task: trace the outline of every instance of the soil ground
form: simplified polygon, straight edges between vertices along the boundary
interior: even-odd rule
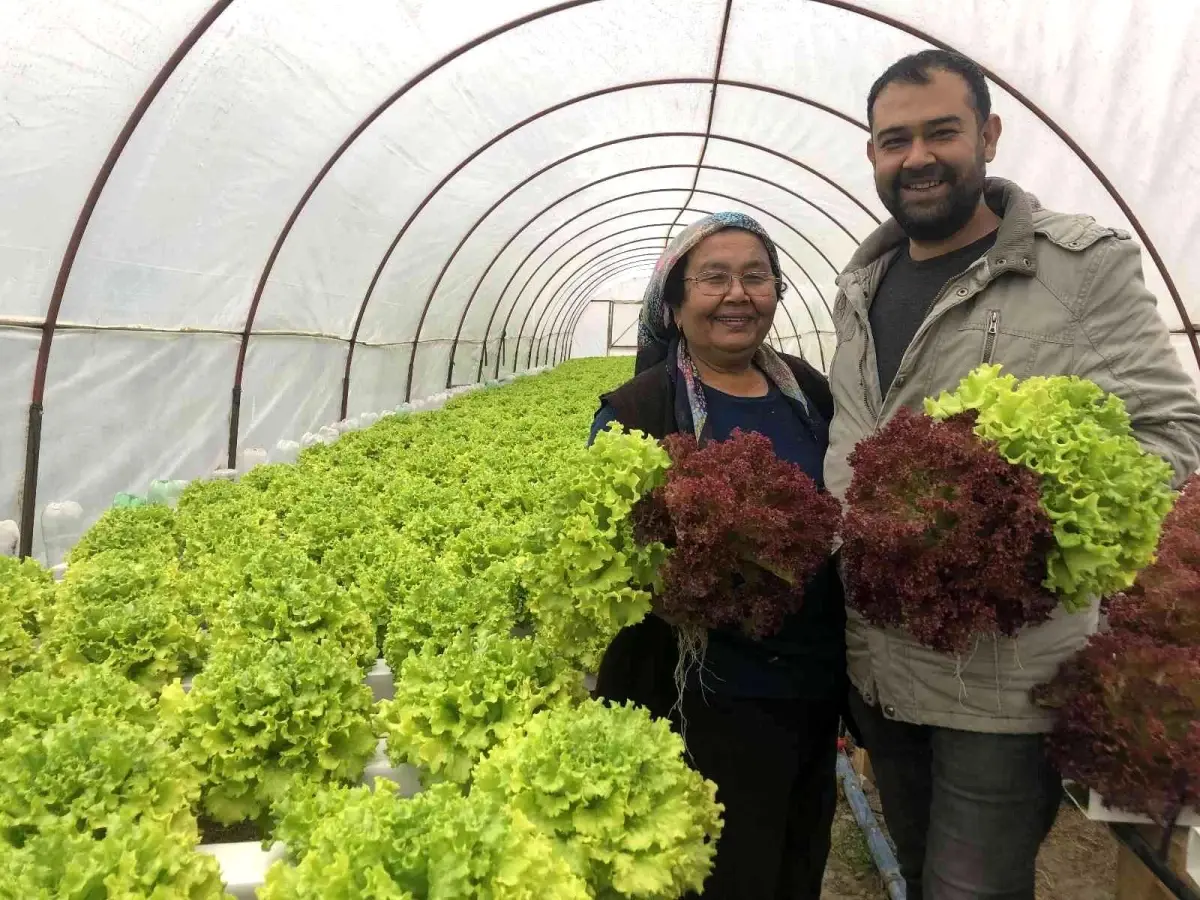
[[[1115,900],[1117,843],[1105,825],[1086,819],[1069,799],[1065,799],[1054,829],[1043,846],[1038,858],[1037,885],[1037,900]],[[824,881],[823,900],[886,900],[887,896],[882,880],[876,871],[864,838],[839,790],[839,804],[833,827],[833,845]],[[877,794],[868,784],[865,791],[879,822],[884,823]]]

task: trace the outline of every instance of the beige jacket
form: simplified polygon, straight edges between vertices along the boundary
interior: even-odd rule
[[[1124,399],[1140,443],[1172,464],[1180,481],[1200,466],[1200,405],[1143,279],[1139,249],[1126,232],[1097,225],[1091,217],[1061,214],[1042,209],[1035,198],[1012,183],[989,178],[985,195],[991,207],[1004,215],[993,249],[944,287],[905,354],[891,389],[882,397],[867,311],[887,267],[905,238],[894,221],[887,222],[864,242],[840,278],[834,313],[838,345],[829,370],[834,409],[825,471],[828,490],[843,499],[852,475],[846,459],[858,441],[874,432],[902,406],[920,410],[924,397],[955,388],[961,378],[979,364],[994,361],[1016,376],[1070,374],[1088,378]],[[899,630],[871,628],[852,608],[848,610],[847,642],[850,678],[869,703],[879,702],[889,718],[979,732],[1025,733],[1049,730],[1050,717],[1030,702],[1029,689],[1052,678],[1060,662],[1078,650],[1098,625],[1097,605],[1075,616],[1059,611],[1048,623],[1026,629],[1014,638],[980,639],[971,652],[956,658],[924,648]]]

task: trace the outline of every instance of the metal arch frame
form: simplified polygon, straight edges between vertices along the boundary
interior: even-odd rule
[[[553,337],[555,327],[560,327],[559,335],[565,332],[560,328],[564,322],[570,321],[576,310],[584,308],[588,298],[577,294],[573,297],[568,294],[560,305],[549,326],[548,334]],[[809,317],[814,333],[821,333],[811,309],[795,281],[782,273],[780,274],[801,299],[803,308]],[[791,324],[793,337],[800,341],[800,336],[793,317],[787,305],[781,300],[778,305],[784,312]],[[785,247],[779,246],[779,251],[811,280],[809,275]],[[531,334],[531,348],[547,336],[545,332],[539,340],[536,327]],[[555,293],[544,309],[548,309],[555,304],[562,291],[561,287]],[[796,230],[785,220],[771,214],[787,227]],[[819,346],[823,368],[825,363],[824,348]],[[523,328],[516,337],[518,348],[523,334]],[[828,307],[818,287],[818,295],[828,311]],[[532,363],[532,351],[526,361],[527,369]]]
[[[167,82],[194,47],[234,0],[216,0],[175,49],[138,100],[107,153],[82,205],[61,260],[43,324],[34,371],[27,425],[27,436],[20,511],[20,558],[28,558],[32,552],[45,388],[50,351],[70,275],[92,216],[118,162],[137,128]]]
[[[526,313],[516,337],[518,347],[522,337],[531,312],[547,289],[554,278],[556,278],[560,272],[581,255],[606,238],[601,239],[583,248],[560,265],[549,277],[539,290]],[[526,367],[532,366],[532,349],[537,339],[536,329],[531,334],[531,339],[530,350],[527,356]],[[545,312],[553,303],[555,298],[561,293],[563,285],[559,285],[551,295],[551,299],[543,308],[543,317]],[[641,228],[652,227],[666,227],[668,223],[660,223],[662,224],[639,226],[634,229],[629,229],[612,233],[610,237],[625,233],[625,231],[641,230]],[[696,211],[707,214],[707,211],[697,210]],[[543,265],[551,258],[547,256],[547,260],[543,261]],[[795,331],[794,320],[793,322],[793,331]],[[568,281],[574,276],[568,276]],[[790,312],[788,312],[789,319],[791,319]],[[570,243],[569,239],[568,241],[564,243]],[[541,319],[539,316],[539,324]]]
[[[584,300],[590,301],[591,296],[604,282],[605,278],[601,274],[579,279],[575,285],[567,289],[567,283],[575,279],[579,273],[596,264],[596,260],[584,264],[571,275],[559,290],[566,290],[567,302],[573,305],[577,302],[585,309],[587,304]],[[538,348],[538,357],[540,360],[542,341],[559,336],[552,334],[544,334],[539,338],[531,336],[528,354],[532,355],[534,347]],[[656,243],[650,246],[654,248],[648,257],[639,257],[638,261],[641,265],[648,261],[656,261],[661,255],[661,249],[655,248],[659,238],[649,238]],[[771,328],[781,346],[784,336],[774,321]],[[516,355],[520,350],[520,336],[515,340],[514,367],[517,361]],[[792,337],[799,339],[794,322],[788,312],[788,316],[793,328]],[[546,351],[550,348],[551,341],[546,342]]]
[[[569,355],[569,351],[573,341],[575,331],[587,307],[587,304],[581,304],[576,307],[576,312],[569,319],[572,324],[560,330],[555,355],[552,359],[556,362],[560,362]],[[818,351],[824,360],[824,345],[821,341],[821,336],[835,333],[831,331],[823,331],[818,329],[812,333],[816,337],[818,344]],[[798,332],[794,332],[793,337],[799,342],[803,341]]]
[[[27,558],[32,552],[44,398],[50,351],[70,276],[92,216],[117,164],[142,120],[178,67],[235,0],[216,0],[172,53],[138,100],[111,146],[83,203],[62,258],[43,324],[32,384],[20,511],[20,557]],[[556,6],[540,10],[478,37],[421,73],[401,90],[406,91],[442,65],[500,34],[536,19],[599,0],[566,0]],[[292,226],[325,172],[323,171],[296,209],[268,262],[268,269],[274,262]],[[233,416],[240,407],[240,374],[235,380]],[[240,362],[244,362],[244,349],[250,329],[249,321],[243,334],[243,347],[239,351]],[[356,133],[346,140],[347,148],[357,137]],[[230,452],[231,466],[237,453],[235,447]],[[236,443],[237,426],[230,428]],[[331,158],[329,169],[337,161]]]
[[[664,244],[664,250],[669,243],[671,233],[693,198],[703,164],[705,160],[714,120],[723,61],[729,26],[732,15],[733,0],[726,0],[710,94],[709,107],[704,136],[694,174],[691,189],[672,226],[668,228]]]
[[[711,196],[741,204],[755,210],[760,214],[770,216],[811,244],[801,230],[792,225],[788,220],[757,205],[733,196],[719,192],[693,189],[692,194],[693,199],[698,194]],[[806,268],[785,248],[776,242],[778,248],[803,274],[806,279],[811,283],[832,321],[832,311],[822,290]],[[546,314],[554,304],[558,295],[558,291],[542,309],[531,335],[535,341]],[[552,318],[549,327],[551,334],[557,325],[561,325],[566,307],[565,303]],[[815,330],[819,330],[809,307],[798,287],[793,285],[805,307]],[[528,319],[528,311],[516,338],[518,342],[524,332],[524,327]],[[793,333],[798,334],[791,316],[785,305],[781,303],[793,326]],[[828,259],[821,254],[836,275],[838,271]],[[822,366],[824,366],[824,354],[822,350]]]
[[[539,272],[561,251],[574,241],[591,229],[623,217],[649,212],[674,212],[675,206],[642,209],[629,211],[592,224],[576,232],[562,241],[552,250],[547,253],[545,257],[531,272],[515,296],[519,298],[530,285]],[[611,201],[605,201],[587,209],[560,224],[542,238],[514,269],[512,275],[499,296],[503,297],[526,263],[530,261],[535,253],[557,234],[574,221]],[[680,190],[684,189],[668,188],[644,192],[647,193]],[[551,275],[542,288],[561,271],[562,267]],[[589,249],[596,244],[590,244],[582,250]],[[706,211],[694,210],[696,212],[706,213]],[[568,264],[575,256],[563,264]]]
[[[476,47],[517,28],[549,16],[600,1],[596,0],[564,0],[558,4],[529,13],[475,37],[434,61],[407,81],[374,109],[343,140],[318,171],[289,215],[266,260],[248,309],[238,353],[232,391],[227,462],[230,468],[235,467],[244,367],[255,320],[268,281],[282,248],[311,198],[335,165],[367,129],[411,90],[430,76]]]
[[[579,267],[560,285],[556,289],[549,302],[543,309],[547,309],[552,306],[560,295],[566,297],[560,309],[560,315],[556,317],[555,322],[560,321],[561,313],[566,307],[582,300],[588,296],[586,291],[582,293],[577,292],[578,285],[574,288],[567,288],[571,281],[575,278],[577,273],[594,263],[586,262]],[[541,340],[545,339],[548,335],[544,334],[539,339],[535,329],[530,338],[530,347],[527,354],[526,367],[531,366],[533,355],[533,348],[540,345]],[[790,311],[785,304],[780,304],[791,325],[793,337],[799,338],[799,334]],[[803,296],[794,282],[785,275],[783,277],[803,300]],[[804,302],[804,308],[815,328],[816,323],[808,304]],[[523,327],[516,337],[516,345],[519,349],[524,332]],[[794,258],[784,248],[783,253],[795,264]],[[776,327],[777,338],[783,342]],[[550,334],[554,333],[552,324]]]
[[[1150,236],[1120,192],[1099,166],[1072,136],[1037,104],[1008,81],[989,68],[976,61],[985,75],[1009,94],[1047,126],[1084,164],[1116,203],[1128,220],[1157,267],[1179,314],[1183,327],[1182,331],[1187,335],[1197,362],[1200,367],[1200,343],[1195,326],[1165,263]],[[845,0],[813,0],[813,2],[867,18],[908,34],[943,50],[962,53],[953,46],[916,27],[879,12],[859,7]]]
[[[605,251],[577,267],[568,278],[564,286],[572,296],[578,296],[580,292],[588,292],[593,284],[598,284],[603,278],[632,264],[641,265],[655,262],[661,255],[658,237],[649,236]],[[520,351],[520,340],[513,340],[512,369],[517,370]],[[502,360],[499,356],[496,361],[495,372],[497,378]],[[642,246],[631,246],[636,243]]]
[[[593,296],[604,289],[610,284],[625,279],[642,275],[652,270],[654,260],[650,259],[618,267],[593,287],[589,288],[587,293]],[[613,335],[612,308],[620,304],[616,301],[610,300],[593,300],[586,306],[601,305],[608,306],[609,310],[607,321],[605,348],[606,355],[612,349],[622,345],[612,343]],[[633,328],[636,324],[636,320],[625,329]]]
[[[526,229],[556,206],[592,187],[630,175],[677,168],[690,169],[691,164],[678,163],[639,167],[611,174],[584,184],[553,201],[531,217],[514,232],[496,252],[478,279],[461,312],[454,339],[454,347],[460,341],[467,316],[483,283],[503,254]],[[834,224],[857,245],[862,241],[838,219],[811,199],[776,182],[753,174],[726,167],[705,164],[700,167],[705,170],[724,172],[767,184],[807,204]],[[447,374],[447,389],[453,384],[453,355]],[[541,172],[530,178],[503,198],[501,202],[530,181]],[[654,191],[680,190],[684,188],[661,188]],[[482,378],[482,366],[476,373],[476,380]],[[480,217],[480,221],[489,214],[490,210]],[[824,256],[823,252],[813,245],[817,252]],[[489,319],[488,332],[493,320]],[[471,231],[478,227],[478,221]],[[433,300],[431,295],[426,302]]]
[[[354,349],[364,316],[378,282],[399,243],[420,214],[446,184],[479,156],[508,136],[553,113],[586,101],[628,90],[675,85],[713,84],[714,93],[720,85],[736,87],[768,93],[804,104],[867,131],[867,126],[847,114],[805,97],[779,88],[747,82],[693,77],[662,78],[611,85],[564,100],[536,112],[496,134],[450,170],[427,194],[412,212],[383,255],[361,303],[349,341],[343,388],[344,406],[348,406],[349,385]],[[815,169],[795,160],[790,160],[833,186],[877,222],[881,220],[851,192]],[[432,297],[431,293],[422,309],[413,338],[414,347],[418,345]],[[405,400],[410,399],[412,379],[416,356],[414,352],[406,376]],[[715,136],[708,130],[698,133],[679,132],[675,136],[697,136],[708,140]],[[726,137],[722,139],[737,143],[738,139]],[[573,157],[567,156],[555,163],[559,164]],[[237,438],[231,432],[231,448]],[[444,268],[437,281],[438,285],[445,273]],[[481,224],[481,219],[473,226],[472,231]],[[600,144],[588,149],[599,149]],[[470,237],[469,232],[461,242]]]
[[[536,344],[548,335],[561,334],[562,325],[571,318],[576,306],[583,304],[583,298],[564,297],[561,303],[558,302],[562,292],[558,289],[545,306],[531,334],[531,340]],[[828,313],[829,309],[823,294],[809,273],[787,248],[777,245],[779,252],[801,271],[817,291],[818,296]],[[796,282],[781,271],[781,275],[800,299],[804,312],[808,315],[814,331],[819,331],[811,306]],[[793,336],[799,338],[799,332],[789,307],[781,300],[779,304],[791,324]],[[546,331],[542,332],[541,339],[538,335],[546,314],[557,304],[557,310],[551,317]],[[768,213],[785,227],[796,230],[790,223],[776,215]],[[517,334],[518,344],[524,333],[524,326]],[[532,359],[527,359],[526,366],[533,365]],[[822,364],[824,364],[824,355],[822,351]]]
[[[28,556],[31,551],[45,385],[50,350],[68,279],[92,214],[116,164],[141,120],[177,67],[233,0],[217,0],[170,57],[134,108],[113,145],[83,205],[62,260],[43,326],[35,369],[29,415],[21,515],[21,556]],[[1080,145],[1044,111],[1004,79],[985,67],[985,73],[1032,112],[1068,146],[1102,184],[1130,222],[1161,274],[1178,312],[1198,365],[1200,361],[1200,347],[1195,328],[1167,266],[1146,230],[1116,187]],[[883,14],[858,7],[844,0],[814,0],[819,3],[874,20],[907,33],[938,47],[954,50],[952,46],[915,27]],[[573,0],[530,15],[536,18],[596,0]],[[235,380],[233,415],[240,404],[241,383],[239,378]],[[253,324],[248,320],[242,343],[247,344]],[[236,451],[237,428],[231,427],[231,443]],[[477,44],[489,40],[491,35],[478,37]],[[414,335],[414,355],[418,344]]]
[[[611,256],[615,258],[624,254],[628,254],[645,251],[661,257],[661,251],[656,245],[652,246],[648,245],[642,246],[647,241],[657,241],[657,238],[640,238],[607,248],[591,260],[589,264],[597,264],[605,262],[607,257]],[[501,342],[508,340],[507,330],[502,329],[499,336]],[[498,365],[496,371],[498,372]]]
[[[644,261],[648,258],[653,260],[661,256],[660,237],[648,235],[606,248],[579,264],[566,278],[562,287],[572,294],[581,289],[596,272],[588,272],[593,269],[600,271],[614,264],[633,260]],[[514,369],[518,364],[519,342],[514,342],[515,348],[513,362]],[[507,333],[502,331],[501,340],[507,340]],[[498,374],[500,361],[498,358],[496,369]]]
[[[518,294],[523,293],[526,288],[543,266],[550,262],[553,256],[579,237],[590,228],[598,226],[614,219],[636,214],[655,211],[668,212],[675,210],[678,207],[667,207],[663,208],[634,210],[601,222],[594,225],[577,233],[563,242],[546,256],[546,257],[538,266],[530,276],[526,283]],[[538,296],[539,298],[551,282],[562,270],[567,265],[580,255],[576,254],[565,262],[553,273],[552,273],[539,291]],[[564,290],[576,273],[572,273],[565,281],[556,288],[554,294],[551,295],[551,299],[544,309],[551,305],[556,297]],[[518,346],[524,332],[525,321],[522,322],[522,327],[518,333],[516,339]],[[705,215],[710,214],[709,211],[696,208],[691,210]],[[536,332],[531,335],[531,341],[537,341]],[[589,249],[597,243],[601,243],[598,241],[584,248],[584,250]],[[556,229],[555,233],[569,223],[563,223],[560,229]],[[644,227],[660,227],[658,226],[641,226]],[[793,322],[793,329],[795,332],[794,320]],[[792,319],[789,312],[789,320]],[[546,237],[546,239],[553,235],[552,234]],[[530,364],[527,359],[527,366]]]
[[[753,203],[738,197],[716,191],[700,190],[693,190],[692,194],[702,194],[732,201],[751,208],[765,215],[771,216],[795,233],[816,252],[817,252],[836,274],[838,270],[829,259],[802,231],[780,216]],[[546,235],[529,253],[517,267],[517,272],[547,240],[568,224],[589,212],[608,204],[633,197],[657,193],[674,192],[681,189],[675,188],[658,188],[624,194],[609,198],[588,208],[562,223],[553,231]],[[812,285],[825,308],[827,313],[833,316],[823,292],[807,270],[791,253],[787,253],[789,259],[797,266]],[[537,273],[555,254],[579,235],[577,234],[561,244],[555,250],[551,251],[526,282],[526,287]],[[536,337],[546,313],[554,304],[558,292],[557,290],[547,305],[543,307],[533,333]],[[527,323],[529,314],[532,310],[532,305],[524,320],[517,336],[518,341],[524,332],[524,328]],[[621,215],[630,215],[642,211],[652,211],[648,209],[644,210],[634,210]],[[797,291],[803,301],[803,295],[797,287]],[[660,207],[656,211],[665,211]],[[524,292],[524,287],[518,295]],[[667,209],[674,209],[674,206]]]
[[[536,323],[530,339],[536,341],[538,333],[548,311],[554,306],[560,291],[556,289],[556,291],[541,309]],[[730,199],[757,210],[776,219],[798,234],[802,233],[781,217],[775,214],[769,212],[754,204],[721,194],[714,193],[713,195]],[[817,292],[818,296],[826,307],[827,312],[832,316],[824,297],[823,293],[804,267],[788,251],[781,247],[781,249],[791,262],[799,268],[813,285]],[[538,302],[545,287],[544,285],[525,312],[517,336],[517,341],[519,342],[524,333],[526,326],[533,311]],[[815,319],[812,315],[811,311],[805,302],[805,308],[813,322],[814,329],[816,327]],[[524,287],[514,299],[514,304],[512,310],[515,310],[516,303],[524,291]],[[527,367],[532,365],[532,356],[526,362]],[[668,235],[677,226],[673,224],[668,231]],[[791,321],[791,315],[785,306],[785,312]],[[803,301],[803,296],[797,287],[797,292]],[[796,333],[795,325],[793,320],[793,332]],[[692,195],[694,196],[696,192],[693,188]],[[557,322],[557,315],[553,321]]]
[[[550,282],[565,268],[589,250],[603,242],[619,235],[643,230],[647,228],[658,228],[665,227],[670,223],[653,223],[619,230],[600,238],[578,251],[561,264],[550,276],[540,289],[534,300],[534,305],[549,286]],[[569,275],[564,283],[569,282],[583,269],[590,265],[598,257],[594,255],[582,263]],[[532,342],[527,357],[526,367],[530,365],[529,359],[532,355]],[[518,349],[523,331],[523,327],[516,337]],[[556,294],[563,286],[556,288]]]
[[[544,246],[549,240],[564,229],[567,225],[592,211],[610,203],[636,196],[640,196],[655,193],[672,192],[680,190],[676,188],[664,188],[662,189],[654,189],[632,193],[608,199],[590,207],[561,223],[557,227],[542,238],[529,252],[519,265],[515,268],[513,277],[505,287],[505,292],[512,282],[516,275],[540,248]],[[549,252],[528,277],[516,296],[517,299],[522,295],[536,277],[538,272],[552,260],[555,255],[566,247],[575,240],[591,229],[615,220],[616,219],[645,212],[660,211],[671,211],[677,209],[677,207],[667,207],[647,208],[628,211],[592,224],[574,234],[558,244],[559,245]],[[701,192],[707,193],[737,202],[741,203],[773,217],[786,224],[787,227],[799,234],[807,241],[808,239],[797,229],[792,226],[783,219],[751,203],[727,195],[710,192]],[[789,258],[797,265],[813,285],[830,315],[833,315],[829,310],[823,294],[806,270],[789,253]],[[533,333],[535,338],[546,311],[552,306],[555,298],[558,294],[560,287],[551,298],[550,302],[542,308],[542,313],[538,320],[538,324]],[[524,332],[530,314],[534,306],[531,305],[527,311],[520,328],[516,339],[519,341]],[[543,286],[542,291],[548,286],[550,280],[554,278],[557,272],[554,272]],[[707,210],[694,209],[693,211],[708,214]],[[541,290],[537,296],[541,297]]]
[[[782,152],[741,138],[712,134],[710,138],[756,149],[790,163],[814,175],[850,199],[867,213],[869,218],[878,223],[879,219],[870,209],[865,206],[846,189],[828,176],[813,167]],[[544,171],[585,153],[616,144],[638,140],[663,137],[703,137],[703,133],[695,132],[651,132],[641,135],[633,135],[610,140],[573,153],[545,167]],[[490,335],[490,330],[499,307],[499,299],[489,319],[483,338],[485,342]],[[510,307],[501,330],[506,331],[512,315],[516,308],[518,296]],[[531,180],[540,173],[535,173]]]

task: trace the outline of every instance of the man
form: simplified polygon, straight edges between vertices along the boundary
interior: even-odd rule
[[[920,409],[923,398],[952,388],[979,363],[996,363],[1015,376],[1070,374],[1088,378],[1124,399],[1141,445],[1170,461],[1180,481],[1200,465],[1200,406],[1142,278],[1140,251],[1127,234],[1083,216],[1050,212],[1014,183],[984,177],[1001,137],[1001,120],[992,113],[986,80],[977,66],[958,55],[935,49],[902,59],[884,73],[871,90],[867,109],[872,132],[867,148],[880,198],[893,217],[864,242],[841,277],[834,315],[839,342],[829,373],[835,406],[826,465],[827,487],[842,498],[852,478],[847,455],[902,407]],[[1062,783],[1043,753],[1043,736],[1053,721],[1029,699],[1032,686],[1047,681],[1098,625],[1097,609],[1073,616],[1063,612],[1012,639],[982,639],[971,653],[956,658],[928,650],[900,631],[871,628],[851,607],[846,625],[852,711],[870,752],[885,815],[912,898],[1033,900],[1036,855],[1056,816]]]

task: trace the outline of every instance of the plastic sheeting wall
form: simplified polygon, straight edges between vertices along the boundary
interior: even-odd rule
[[[864,155],[865,93],[887,63],[934,40],[967,52],[1022,96],[992,85],[1005,130],[994,172],[1016,179],[1056,209],[1081,210],[1133,231],[1124,202],[1163,262],[1146,257],[1147,276],[1189,371],[1199,372],[1188,336],[1200,288],[1200,207],[1192,174],[1200,170],[1200,71],[1189,60],[1200,37],[1199,5],[1137,0],[995,1],[985,0],[569,0],[554,7],[528,0],[171,0],[5,0],[0,15],[0,519],[18,516],[31,400],[45,403],[34,511],[55,500],[77,499],[92,518],[121,490],[143,490],[152,478],[201,476],[227,461],[235,381],[241,388],[234,447],[270,446],[348,414],[383,408],[494,372],[554,361],[568,355],[591,301],[611,283],[643,274],[668,235],[707,210],[737,208],[759,217],[779,241],[791,287],[773,339],[823,365],[833,346],[829,313],[836,272],[883,214]],[[40,347],[45,364],[44,397],[34,391]],[[1168,277],[1189,312],[1181,316],[1167,286]]]

